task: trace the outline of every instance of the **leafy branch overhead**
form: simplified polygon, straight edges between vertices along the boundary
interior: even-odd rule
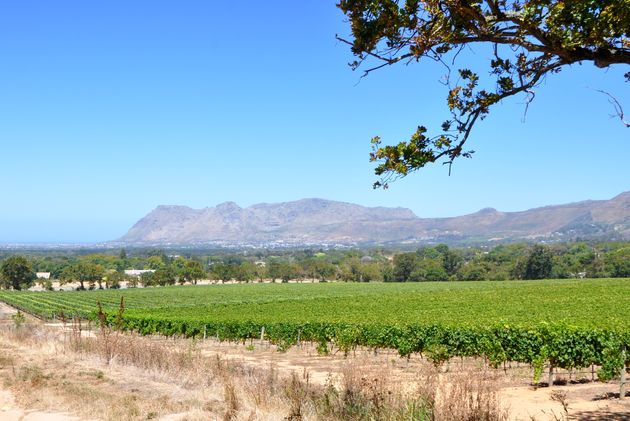
[[[430,163],[441,162],[450,166],[457,157],[470,157],[473,152],[465,147],[475,123],[485,118],[491,106],[504,99],[519,94],[525,95],[527,104],[535,98],[533,90],[547,74],[559,72],[563,66],[589,61],[599,68],[605,68],[614,64],[630,64],[630,0],[525,0],[515,1],[499,0],[473,1],[443,0],[340,0],[338,6],[348,17],[351,25],[352,39],[337,38],[350,45],[357,58],[351,65],[355,70],[368,61],[378,63],[364,70],[364,75],[383,67],[397,63],[417,61],[424,57],[443,63],[447,67],[446,83],[448,90],[447,102],[451,117],[442,124],[440,133],[430,136],[426,127],[420,125],[410,139],[391,146],[382,144],[379,137],[372,138],[371,160],[378,163],[375,172],[381,178],[373,186],[386,188],[389,182],[421,168]],[[491,88],[481,88],[479,75],[466,68],[459,69],[453,78],[449,64],[456,62],[459,53],[466,47],[476,44],[492,45],[493,57],[489,62],[489,72],[494,82]],[[630,71],[624,77],[630,82]],[[621,118],[620,106],[615,108]]]

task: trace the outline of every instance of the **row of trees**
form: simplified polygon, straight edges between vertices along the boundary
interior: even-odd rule
[[[35,271],[51,272],[51,277],[63,283],[78,282],[78,289],[117,288],[124,282],[131,286],[162,286],[189,283],[194,284],[203,279],[245,282],[269,280],[298,280],[313,279],[321,281],[334,280],[356,282],[399,282],[465,280],[485,280],[597,277],[630,277],[630,243],[605,243],[599,244],[571,243],[552,245],[530,245],[524,244],[502,245],[492,248],[464,248],[452,249],[445,245],[421,248],[413,252],[397,253],[381,250],[360,251],[356,250],[302,250],[273,255],[251,255],[247,253],[197,255],[185,257],[153,251],[149,254],[129,257],[123,249],[117,256],[97,253],[80,256],[55,255],[39,256],[7,256],[0,263],[0,287],[18,289],[31,286],[35,280]],[[139,277],[125,275],[124,268],[152,270]],[[40,280],[46,288],[52,286],[49,280]]]
[[[385,281],[435,281],[458,280],[498,280],[517,279],[630,277],[630,246],[626,244],[616,244],[609,249],[599,249],[583,243],[550,246],[542,245],[529,246],[522,244],[496,247],[488,252],[476,249],[460,250],[453,250],[444,245],[420,249],[413,253],[402,253],[394,257],[391,277],[386,277]]]

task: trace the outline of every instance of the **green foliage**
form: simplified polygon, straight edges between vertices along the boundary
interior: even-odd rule
[[[479,281],[483,280],[488,279],[488,271],[487,264],[480,262],[475,261],[471,261],[466,264],[458,271],[457,276],[458,280],[469,281]]]
[[[105,282],[106,287],[112,289],[116,289],[120,288],[122,282],[129,282],[133,283],[136,277],[129,276],[123,273],[115,271],[111,271],[104,276]]]
[[[415,269],[417,258],[415,253],[404,253],[395,255],[393,263],[394,263],[393,274],[393,281],[398,282],[404,282],[410,279],[412,273]]]
[[[613,251],[607,254],[605,258],[606,264],[609,268],[609,272],[610,276],[617,277],[630,277],[630,246],[628,246],[623,248]]]
[[[602,379],[619,372],[624,347],[630,346],[630,279],[602,280],[546,280],[542,281],[375,284],[355,283],[311,284],[267,284],[212,286],[186,286],[142,289],[38,293],[10,291],[0,292],[0,299],[16,307],[42,317],[51,317],[62,312],[93,319],[99,301],[110,325],[147,334],[181,335],[190,337],[211,336],[224,340],[242,341],[258,338],[263,327],[267,339],[285,350],[299,340],[318,343],[318,352],[327,353],[333,346],[345,353],[358,346],[395,349],[403,356],[421,352],[437,364],[457,356],[485,356],[494,366],[508,360],[532,364],[539,372],[545,362],[563,368],[577,368],[595,364],[602,367]],[[125,296],[124,315],[121,311],[121,296]]]
[[[369,261],[365,261],[357,257],[351,257],[344,262],[340,267],[338,273],[338,279],[343,281],[360,282],[378,282],[383,280],[383,277],[380,264]],[[334,272],[334,267],[330,269]]]
[[[180,269],[179,274],[180,281],[193,283],[195,285],[198,281],[207,277],[207,274],[200,262],[192,260],[185,262],[182,268]]]
[[[101,288],[101,284],[105,275],[105,271],[102,265],[85,260],[64,268],[60,276],[60,280],[62,283],[73,282],[80,282],[79,290],[85,290],[85,283],[87,282],[90,289],[94,289],[97,282]]]
[[[318,280],[322,282],[336,280],[355,282],[391,282],[453,280],[492,280],[525,279],[528,261],[535,262],[534,246],[525,244],[499,245],[493,248],[483,247],[451,248],[442,244],[436,246],[422,247],[411,253],[387,251],[382,249],[362,250],[293,250],[279,251],[259,250],[255,253],[233,252],[211,253],[197,250],[184,258],[184,251],[170,257],[160,250],[139,251],[134,249],[121,261],[118,251],[79,254],[75,251],[46,251],[28,252],[26,256],[34,271],[51,272],[52,279],[59,279],[62,283],[81,282],[80,288],[117,288],[124,280],[132,287],[140,283],[145,286],[169,285],[174,282],[195,284],[200,278],[240,282],[280,280]],[[625,277],[630,271],[630,260],[628,242],[608,243],[575,243],[547,245],[542,257],[551,255],[551,271],[526,277],[578,278]],[[157,276],[168,274],[167,279],[159,279],[150,273],[140,278],[123,276],[123,268],[143,269],[149,267],[162,269]],[[0,251],[0,259],[7,259],[13,254]],[[53,284],[40,280],[41,287],[48,288]],[[536,265],[530,263],[530,273],[537,271]],[[204,268],[210,268],[210,273],[206,274]]]
[[[235,268],[233,279],[239,282],[249,282],[255,279],[257,275],[257,268],[255,264],[248,261],[244,261]]]
[[[547,247],[540,245],[535,245],[531,251],[524,267],[523,279],[545,279],[551,276],[553,265],[553,256],[551,252]]]
[[[331,278],[335,275],[337,267],[323,258],[326,255],[320,255],[322,256],[317,256],[306,259],[304,263],[304,271],[310,278],[315,279],[319,279],[320,281],[324,281]]]
[[[19,310],[16,313],[11,316],[11,318],[13,321],[16,328],[16,329],[20,329],[25,322],[26,322],[26,318],[23,313]]]
[[[354,70],[369,60],[376,60],[375,64],[365,70],[365,75],[377,69],[400,62],[409,63],[426,58],[451,65],[466,58],[467,50],[485,44],[490,57],[485,70],[479,73],[467,68],[452,70],[448,65],[445,80],[448,89],[447,106],[450,116],[441,124],[441,132],[430,134],[427,127],[420,125],[408,140],[392,145],[383,145],[379,136],[373,138],[371,160],[379,163],[374,171],[380,178],[373,186],[386,188],[391,180],[405,176],[431,163],[442,162],[451,165],[458,157],[470,157],[475,152],[464,148],[474,126],[488,115],[490,107],[508,97],[523,94],[527,103],[534,99],[533,89],[548,75],[572,64],[590,61],[602,69],[614,64],[630,64],[630,0],[576,0],[568,2],[559,0],[485,1],[471,2],[432,0],[340,0],[338,6],[348,18],[352,37],[350,41],[337,37],[349,45],[358,59],[350,64]],[[480,78],[479,74],[489,74],[489,78]],[[630,80],[630,71],[624,76]]]
[[[154,277],[154,272],[143,272],[140,276],[140,282],[144,287],[155,286],[156,284],[155,275]]]
[[[175,285],[177,278],[177,274],[176,270],[173,266],[169,265],[165,265],[158,268],[153,274],[153,282],[157,285],[162,286],[171,285]]]
[[[272,260],[267,267],[267,275],[273,280],[279,279],[283,282],[287,282],[292,279],[295,279],[301,276],[301,268],[297,265],[291,262],[282,261],[278,260]]]
[[[13,289],[18,290],[30,287],[35,279],[36,276],[29,261],[24,256],[12,256],[5,260],[0,267],[0,285],[5,289],[13,288]]]
[[[448,281],[448,274],[443,267],[439,259],[419,259],[416,263],[412,272],[407,280],[412,282],[427,281]]]
[[[394,256],[393,280],[400,282],[413,281],[411,282],[430,281],[446,281],[455,276],[463,263],[463,259],[459,252],[450,250],[448,246],[442,244],[435,247],[427,247],[419,249],[414,253],[405,253]]]

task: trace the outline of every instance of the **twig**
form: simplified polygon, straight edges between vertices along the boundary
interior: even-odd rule
[[[611,94],[605,91],[597,89],[596,91],[605,95],[609,97],[609,102],[612,104],[615,111],[615,115],[610,115],[613,117],[617,116],[626,127],[630,128],[630,122],[625,120],[624,112],[622,107],[618,100]]]

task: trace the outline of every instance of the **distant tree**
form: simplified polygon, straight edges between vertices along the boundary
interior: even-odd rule
[[[448,245],[442,243],[435,246],[434,249],[438,254],[442,256],[450,251]]]
[[[586,270],[586,276],[590,278],[601,278],[609,276],[605,259],[600,253],[596,253],[596,254],[593,260]]]
[[[153,274],[153,278],[156,284],[160,286],[174,285],[177,281],[177,272],[173,266],[167,265],[169,266],[164,266],[157,269]]]
[[[256,279],[260,282],[262,282],[268,275],[266,265],[260,264],[256,264],[255,269],[255,279]]]
[[[458,251],[448,249],[441,255],[442,265],[448,276],[453,276],[456,274],[463,262],[463,259],[461,255]]]
[[[383,266],[382,271],[383,282],[394,282],[393,266],[392,264],[388,264]]]
[[[552,262],[552,271],[549,278],[558,279],[565,279],[573,277],[578,277],[578,274],[571,271],[568,265],[566,260],[563,255],[554,255]]]
[[[426,281],[446,281],[449,279],[449,275],[444,268],[440,259],[435,259],[426,258],[417,260],[413,270],[409,276],[408,280],[413,282]]]
[[[82,261],[75,264],[65,267],[60,276],[60,280],[62,284],[70,282],[80,282],[79,290],[85,290],[85,283],[88,282],[89,288],[92,290],[97,282],[101,288],[105,270],[101,265]]]
[[[457,275],[457,280],[468,281],[479,281],[487,279],[488,273],[487,266],[481,262],[477,261],[471,261],[464,265],[458,270]]]
[[[234,279],[239,282],[250,282],[256,278],[256,265],[253,263],[248,261],[244,261],[240,264],[235,267],[234,275]]]
[[[198,281],[207,277],[207,273],[199,261],[190,260],[185,263],[184,267],[180,269],[179,274],[180,282],[189,282],[196,285]]]
[[[106,288],[111,289],[119,289],[122,282],[129,282],[132,277],[123,273],[115,271],[110,271],[104,276]]]
[[[144,272],[140,274],[139,280],[140,284],[144,287],[148,287],[156,285],[155,272]]]
[[[228,281],[234,278],[236,270],[236,265],[224,263],[214,263],[211,268],[211,272],[213,279],[217,280]]]
[[[30,287],[36,278],[36,276],[29,261],[24,256],[12,256],[5,260],[0,267],[0,281],[3,288],[7,289],[12,288],[16,290],[26,289]]]
[[[344,281],[361,282],[376,282],[383,281],[383,273],[381,265],[377,262],[371,261],[364,261],[358,257],[354,256],[352,258],[346,259],[340,269],[339,278]]]
[[[127,288],[136,288],[138,285],[140,281],[140,276],[128,275],[125,274],[127,285],[126,283]]]
[[[328,279],[332,278],[336,271],[336,266],[322,258],[316,256],[305,260],[303,268],[308,277],[309,276],[314,279],[318,279],[322,282]]]
[[[553,269],[553,255],[551,251],[548,247],[541,245],[535,245],[532,249],[527,259],[523,276],[523,279],[542,279],[549,278]]]
[[[301,274],[301,268],[296,265],[297,264],[281,261],[276,261],[274,260],[269,263],[267,268],[268,276],[273,280],[279,279],[283,282],[287,282],[290,280],[298,278]]]
[[[72,282],[77,279],[74,271],[75,265],[70,265],[63,268],[58,277],[59,280],[61,285],[63,285],[67,283]]]
[[[95,287],[95,283],[98,283],[100,289],[102,289],[102,283],[104,275],[104,269],[101,265],[97,264],[89,263],[79,263],[76,267],[76,273],[81,284],[81,289],[84,289],[84,282],[88,282],[90,290]]]
[[[183,257],[179,256],[178,256],[171,261],[171,265],[175,270],[178,273],[184,269],[188,261],[189,260]]]
[[[415,253],[402,253],[394,256],[393,263],[393,273],[392,280],[396,282],[405,282],[409,280],[411,276],[411,273],[415,270],[417,258]]]
[[[272,281],[274,281],[277,279],[281,279],[282,275],[282,263],[278,261],[274,260],[271,260],[267,265],[267,274]]]
[[[444,244],[441,244],[434,247],[421,247],[416,251],[416,255],[420,258],[439,259],[442,255],[442,254],[448,251],[448,246]]]
[[[455,275],[463,261],[461,253],[455,250],[451,250],[446,244],[439,244],[434,247],[428,247],[422,248],[417,251],[418,256],[424,259],[433,259],[440,260],[444,270],[449,277]]]
[[[486,278],[487,280],[500,281],[510,279],[510,264],[503,264],[503,265],[492,262],[483,262],[486,269],[486,274],[487,272]]]
[[[630,277],[630,246],[607,253],[605,261],[608,268],[608,273],[613,277]]]
[[[149,269],[156,270],[161,268],[165,266],[165,264],[164,260],[162,256],[150,256],[147,260],[147,268]]]
[[[513,265],[519,257],[527,258],[529,251],[525,244],[512,244],[510,245],[500,245],[492,249],[484,256],[484,260],[490,262],[500,265]]]
[[[525,277],[528,257],[518,257],[515,261],[511,268],[510,267],[509,275],[511,279],[525,279]]]
[[[120,251],[118,260],[116,263],[116,271],[122,273],[124,272],[125,268],[127,268],[128,264],[127,254],[125,249],[123,247]]]
[[[360,277],[360,281],[365,282],[381,282],[384,280],[383,273],[383,269],[382,265],[378,262],[362,262],[359,267]]]
[[[341,266],[340,270],[338,275],[340,280],[348,282],[359,282],[363,281],[362,277],[361,268],[361,259],[357,256],[353,256],[346,259]]]

